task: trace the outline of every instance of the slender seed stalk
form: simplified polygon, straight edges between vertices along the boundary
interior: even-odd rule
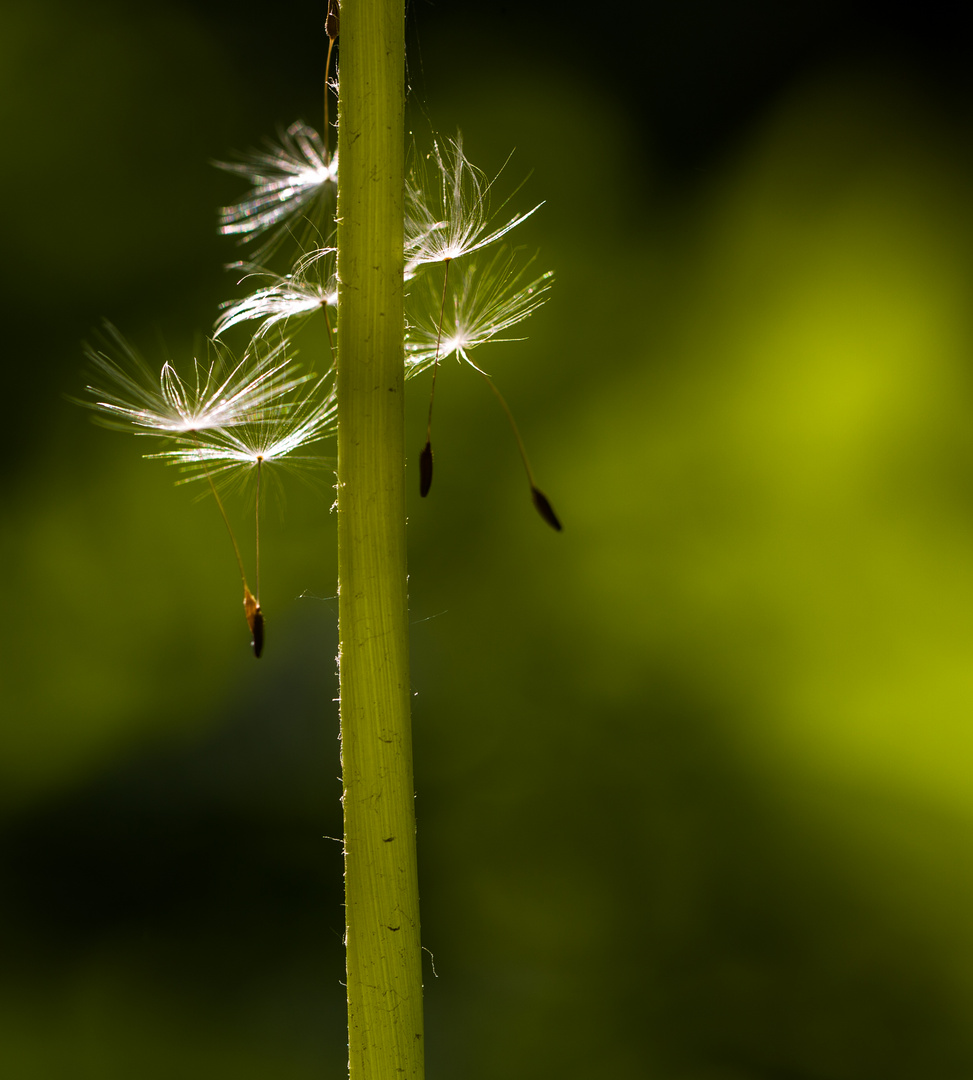
[[[259,602],[259,548],[257,567],[257,597],[251,593],[246,577],[241,554],[227,514],[211,475],[208,471],[206,475],[212,493],[229,534],[241,576],[244,590],[243,603],[247,622],[253,636],[252,643],[255,656],[259,658],[262,649],[263,633],[263,619]],[[259,619],[259,628],[256,626]]]
[[[539,514],[549,525],[557,531],[562,531],[562,526],[548,499],[535,484],[533,473],[527,455],[525,446],[512,412],[507,402],[491,378],[480,369],[476,368],[480,373],[498,399],[505,413],[515,438],[524,468],[530,485],[532,501]]]
[[[436,377],[439,367],[442,336],[442,330],[447,292],[448,275],[450,260],[446,259],[444,269],[444,278],[437,332],[436,353],[434,362],[427,421],[427,444],[431,439],[431,427]]]
[[[338,474],[339,654],[350,1080],[421,1080],[423,1073],[423,1024],[408,661],[408,620],[405,511],[403,244],[404,196],[404,0],[346,0],[342,7],[342,69],[339,83],[338,278]]]
[[[330,316],[326,304],[324,307],[324,313],[329,349],[330,367],[334,367],[335,363],[335,345]]]
[[[420,456],[420,493],[423,498],[428,494],[432,481],[433,459],[431,444],[431,429],[436,379],[439,368],[441,340],[446,298],[449,266],[451,260],[445,259],[444,278],[437,332],[436,352],[433,370],[427,419],[427,439]]]
[[[249,592],[241,554],[223,504],[218,493],[211,474],[207,471],[205,475],[216,503],[229,535],[245,591]]]
[[[260,588],[260,528],[259,524],[260,514],[261,469],[263,458],[258,456],[256,463],[255,519],[255,571],[256,599],[259,606]]]
[[[533,473],[526,452],[525,446],[509,405],[491,378],[485,372],[479,371],[482,377],[496,396],[505,413],[515,439],[526,474],[531,488],[535,487]]]
[[[207,471],[205,475],[214,498],[229,535],[243,584],[244,592],[243,603],[247,622],[252,634],[252,647],[256,658],[260,657],[263,646],[263,634],[264,622],[259,600],[259,500],[260,460],[257,466],[256,585],[256,598],[250,591],[246,577],[242,557],[225,508],[216,488],[212,475]],[[198,445],[198,436],[194,431],[193,435]]]
[[[324,115],[323,138],[326,162],[331,162],[329,113],[330,93],[330,74],[332,53],[339,34],[340,22],[340,0],[328,0],[325,28],[329,40],[326,59],[324,86]],[[329,312],[325,303],[324,308],[325,322],[329,344],[330,366],[335,366],[335,345]]]
[[[328,0],[325,28],[329,39],[326,61],[324,87],[324,116],[323,139],[325,150],[325,161],[329,163],[331,159],[330,146],[329,103],[329,86],[331,58],[335,42],[339,34],[340,22],[340,0]]]

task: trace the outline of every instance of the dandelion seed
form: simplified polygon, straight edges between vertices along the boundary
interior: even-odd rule
[[[177,448],[146,456],[185,462],[191,459],[207,482],[229,535],[244,589],[244,606],[255,656],[261,656],[264,638],[264,619],[259,602],[259,516],[261,455],[256,455],[257,479],[257,587],[256,596],[250,591],[240,550],[208,460],[215,447],[205,440],[217,440],[215,446],[223,446],[237,428],[244,433],[240,442],[245,443],[251,432],[262,432],[268,445],[268,454],[275,459],[317,437],[328,421],[328,409],[333,413],[333,402],[318,407],[308,395],[296,400],[293,393],[310,377],[291,376],[283,344],[262,351],[253,348],[238,362],[230,362],[226,349],[213,342],[217,358],[205,366],[196,362],[194,383],[186,383],[169,363],[165,363],[157,380],[143,359],[130,347],[113,327],[106,323],[106,333],[122,361],[88,347],[89,358],[112,383],[111,391],[87,387],[99,400],[82,403],[106,415],[109,425],[173,439]]]
[[[406,353],[406,378],[432,365],[433,369],[427,425],[427,442],[420,460],[420,489],[423,497],[429,492],[432,476],[431,427],[435,387],[440,361],[453,353],[484,374],[470,359],[469,351],[491,340],[512,340],[496,337],[527,317],[546,300],[553,274],[549,272],[522,287],[517,287],[525,268],[515,269],[514,254],[501,249],[482,271],[471,265],[463,267],[460,283],[454,293],[452,317],[447,325],[445,316],[449,262],[445,266],[442,295],[439,299],[439,317],[434,327],[425,315],[407,332]],[[433,310],[432,286],[427,284],[425,311]]]
[[[518,288],[527,267],[516,268],[514,254],[501,250],[481,272],[474,266],[465,267],[453,297],[452,311],[449,320],[445,316],[445,290],[440,305],[440,318],[435,326],[425,317],[408,330],[406,348],[407,378],[434,364],[434,379],[440,360],[452,355],[464,361],[483,377],[500,402],[514,435],[530,487],[532,502],[544,520],[559,532],[562,526],[549,501],[536,485],[523,441],[509,406],[490,376],[470,359],[470,351],[486,343],[513,340],[497,336],[525,319],[545,301],[553,279],[551,271]],[[432,477],[431,426],[432,399],[430,395],[430,409],[427,424],[427,441],[420,457],[420,491],[423,496],[428,493]],[[432,294],[425,297],[427,311],[432,307]]]
[[[183,436],[177,437],[178,447],[148,456],[179,467],[186,473],[185,482],[209,476],[218,482],[245,481],[252,472],[262,466],[279,464],[290,469],[323,464],[325,460],[318,456],[295,453],[306,446],[326,438],[336,430],[336,404],[333,385],[328,393],[318,399],[327,380],[322,379],[298,401],[279,405],[276,415],[266,416],[256,423],[208,431],[194,438]]]
[[[204,364],[195,359],[193,380],[185,381],[167,360],[156,377],[145,361],[111,324],[105,324],[104,331],[115,356],[87,345],[85,352],[91,362],[106,380],[104,386],[88,385],[87,390],[97,400],[79,402],[99,412],[107,425],[162,436],[176,436],[257,421],[284,396],[309,378],[292,374],[293,369],[282,344],[258,354],[252,351],[236,362],[226,348],[213,341],[214,358]]]
[[[298,400],[279,404],[276,415],[232,429],[218,429],[198,435],[177,437],[178,447],[149,456],[180,467],[186,474],[184,481],[203,479],[209,484],[233,537],[217,488],[253,478],[255,485],[255,543],[256,593],[250,592],[235,538],[233,544],[244,585],[244,610],[252,638],[251,643],[255,657],[260,658],[263,649],[265,622],[260,603],[260,515],[262,478],[265,466],[282,464],[293,471],[305,466],[325,464],[325,458],[295,453],[301,448],[325,438],[335,430],[336,406],[333,383],[328,394],[320,395],[327,380],[322,379]]]
[[[244,176],[253,186],[251,193],[241,201],[220,211],[220,232],[226,235],[235,235],[246,241],[284,224],[310,206],[322,190],[335,186],[337,177],[337,155],[330,156],[326,145],[318,132],[299,120],[280,135],[280,146],[268,142],[269,150],[253,152],[240,162],[215,162],[219,168]],[[276,235],[267,242],[272,247],[277,239]]]
[[[252,263],[237,263],[233,268],[247,270],[245,277],[265,277],[273,283],[257,290],[242,300],[227,302],[221,305],[222,312],[214,328],[214,336],[218,337],[237,324],[253,320],[260,321],[253,337],[262,337],[277,323],[308,316],[319,310],[337,307],[337,280],[334,268],[335,248],[324,248],[313,252],[299,260],[291,274],[279,275]],[[310,270],[321,260],[325,260],[325,268],[321,275],[324,284],[309,279]]]
[[[535,212],[542,203],[526,213],[514,216],[504,225],[490,231],[490,193],[494,182],[468,161],[463,151],[461,136],[454,141],[450,139],[444,153],[438,142],[434,142],[431,156],[434,175],[433,182],[427,182],[421,163],[417,163],[406,186],[405,271],[408,278],[422,265],[450,261],[479,250],[497,241]]]
[[[519,285],[527,266],[517,269],[513,252],[501,250],[482,271],[475,266],[463,267],[452,301],[450,314],[434,324],[427,313],[435,308],[443,311],[451,305],[442,305],[436,289],[429,283],[424,294],[422,282],[417,288],[418,296],[410,295],[407,300],[408,309],[419,308],[426,313],[416,316],[407,330],[405,350],[406,377],[411,378],[435,363],[437,355],[441,360],[453,355],[480,371],[468,355],[476,348],[489,342],[519,340],[500,335],[524,320],[546,301],[553,281],[553,272],[546,272],[525,285]]]

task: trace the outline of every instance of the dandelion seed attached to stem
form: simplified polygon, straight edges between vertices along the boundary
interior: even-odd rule
[[[482,171],[470,163],[463,150],[460,136],[444,144],[434,141],[428,170],[422,159],[416,159],[406,190],[405,252],[407,277],[413,276],[422,266],[468,255],[494,244],[533,214],[541,204],[522,214],[515,215],[504,225],[491,229],[490,193],[495,179],[490,181]]]
[[[216,162],[217,167],[244,177],[251,183],[251,192],[235,204],[223,207],[220,212],[220,232],[225,235],[234,235],[242,242],[261,238],[256,250],[265,254],[274,251],[287,235],[296,238],[293,223],[300,218],[305,219],[305,230],[311,232],[322,218],[322,204],[319,197],[335,185],[337,176],[337,155],[330,155],[326,142],[315,130],[299,121],[280,134],[279,142],[268,142],[265,150],[253,152],[236,162]]]
[[[538,209],[512,217],[504,226],[491,229],[490,192],[493,182],[470,163],[463,152],[461,136],[442,147],[435,141],[431,157],[436,181],[428,191],[422,179],[422,164],[418,161],[407,190],[406,278],[415,276],[424,265],[441,262],[445,267],[434,351],[431,355],[420,345],[410,349],[413,372],[431,361],[433,368],[427,424],[427,440],[420,456],[420,493],[424,498],[430,490],[433,472],[431,425],[436,381],[440,363],[450,261],[493,245]],[[465,351],[490,339],[530,314],[544,299],[551,275],[545,275],[523,288],[515,289],[521,273],[513,269],[511,254],[496,255],[484,273],[477,275],[474,267],[468,268],[456,299],[455,326],[448,349],[472,364]],[[534,505],[550,525],[560,531],[561,525],[545,496],[535,487],[521,438],[508,406],[486,373],[477,368],[498,396],[511,423],[530,482]]]
[[[180,467],[186,472],[185,483],[204,476],[216,496],[232,539],[232,531],[216,491],[217,479],[227,483],[252,477],[255,482],[255,594],[249,590],[237,544],[233,541],[244,584],[244,606],[255,656],[259,657],[263,648],[265,623],[260,603],[260,505],[262,496],[264,466],[274,464],[297,469],[305,465],[323,464],[326,459],[297,455],[300,448],[333,434],[335,410],[334,389],[321,395],[327,379],[322,379],[289,402],[280,403],[276,415],[263,417],[259,422],[232,429],[217,429],[193,440],[182,438],[175,440],[183,445],[150,456]]]
[[[86,347],[87,354],[100,376],[101,387],[89,385],[87,389],[96,400],[79,402],[99,413],[103,423],[145,436],[163,437],[176,446],[147,456],[182,467],[189,480],[205,478],[228,532],[243,586],[243,602],[255,657],[261,656],[264,640],[264,620],[260,603],[260,507],[264,464],[280,461],[287,465],[310,464],[324,459],[300,457],[295,451],[332,433],[335,408],[333,386],[325,393],[328,377],[311,384],[309,375],[296,375],[291,361],[285,354],[286,340],[273,347],[258,346],[259,334],[241,360],[234,360],[222,344],[212,341],[215,358],[204,364],[195,361],[195,378],[185,382],[167,361],[157,376],[114,327],[107,323],[104,330],[112,352]],[[256,470],[255,542],[256,546],[256,595],[250,590],[240,550],[217,483],[241,470]],[[307,308],[308,288],[283,290],[284,279],[278,279],[279,288],[263,290],[259,298],[225,315],[218,332],[245,318],[263,317],[265,327],[274,319],[295,313],[287,307],[296,301]],[[326,306],[328,298],[324,288],[311,295],[313,306]],[[306,260],[307,266],[330,252],[321,250]]]
[[[210,345],[216,356],[205,363],[194,361],[194,379],[184,381],[169,362],[164,363],[157,377],[144,360],[110,323],[103,328],[111,353],[86,345],[87,357],[103,381],[103,386],[88,385],[87,390],[96,400],[82,400],[78,403],[99,413],[101,424],[156,437],[177,437],[259,420],[270,413],[280,400],[308,380],[308,375],[296,375],[282,345],[268,348],[258,356],[252,352],[237,360],[215,340]]]
[[[219,338],[234,326],[255,320],[259,324],[253,335],[254,340],[265,338],[273,327],[284,323],[306,319],[323,309],[327,327],[332,367],[334,358],[334,346],[329,308],[337,307],[337,279],[334,267],[336,248],[320,247],[302,255],[289,274],[282,275],[257,264],[247,262],[233,263],[233,268],[245,271],[240,283],[250,278],[264,278],[269,282],[242,299],[221,304],[221,313],[215,325],[214,336]]]
[[[472,350],[488,343],[513,340],[500,335],[525,319],[545,302],[552,280],[549,271],[522,285],[524,273],[533,260],[519,266],[516,252],[501,248],[484,268],[468,265],[461,270],[453,291],[453,302],[449,321],[446,317],[447,287],[450,259],[444,259],[446,271],[441,295],[434,295],[432,282],[427,280],[425,296],[420,287],[418,300],[425,312],[431,312],[438,302],[439,314],[435,324],[422,315],[411,325],[406,348],[408,376],[432,366],[433,376],[427,425],[427,441],[420,459],[420,491],[423,496],[428,492],[432,476],[431,424],[435,382],[441,361],[452,354],[478,372],[487,382],[503,408],[514,435],[530,486],[532,500],[537,511],[552,528],[560,531],[562,526],[548,499],[536,486],[523,441],[510,408],[490,376],[470,358]]]

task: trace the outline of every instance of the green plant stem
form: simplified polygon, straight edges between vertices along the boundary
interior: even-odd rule
[[[344,828],[350,1080],[419,1080],[423,1074],[422,990],[411,741],[405,503],[403,249],[404,158],[404,0],[343,0],[341,12],[339,101],[338,258],[338,425],[339,659]]]

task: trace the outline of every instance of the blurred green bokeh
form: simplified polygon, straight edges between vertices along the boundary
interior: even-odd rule
[[[537,475],[566,525],[557,536],[536,519],[502,412],[474,374],[450,365],[437,385],[437,488],[410,505],[415,751],[424,924],[429,1077],[882,1080],[973,1077],[973,880],[973,427],[973,171],[970,96],[932,84],[900,53],[797,63],[681,172],[629,88],[579,77],[578,52],[474,41],[456,62],[464,15],[423,7],[411,62],[415,137],[461,125],[471,160],[507,179],[525,205],[547,200],[520,237],[558,277],[550,302],[530,320],[527,340],[477,353],[513,406]],[[240,189],[208,165],[299,117],[319,125],[323,33],[315,10],[253,42],[266,11],[158,2],[139,12],[106,2],[90,10],[50,1],[10,7],[0,50],[8,457],[0,541],[6,570],[0,739],[0,1073],[19,1078],[343,1077],[345,1066],[340,843],[336,684],[335,546],[331,480],[287,486],[262,540],[267,651],[258,665],[249,654],[233,557],[215,509],[66,400],[85,384],[80,340],[106,315],[150,355],[157,339],[186,357],[236,283],[220,267],[238,253],[214,235],[215,207]],[[410,447],[422,444],[427,381],[416,382],[409,403]],[[675,14],[671,40],[695,40]]]

